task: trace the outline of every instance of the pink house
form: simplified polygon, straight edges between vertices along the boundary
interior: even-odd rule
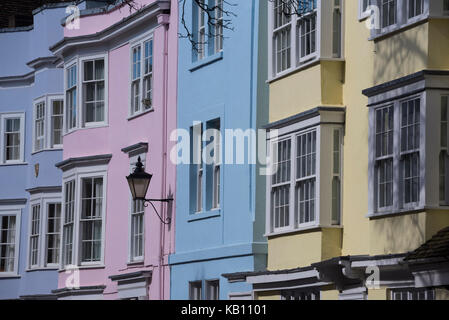
[[[97,8],[87,7],[79,12],[80,19],[67,22],[63,39],[51,47],[51,51],[60,58],[64,73],[65,106],[63,161],[56,165],[63,172],[63,205],[60,267],[58,281],[58,289],[53,291],[59,299],[170,299],[170,279],[168,256],[174,251],[174,203],[155,203],[155,208],[162,219],[171,218],[171,224],[162,224],[154,209],[132,200],[126,177],[134,167],[138,157],[142,159],[146,172],[154,174],[146,198],[162,198],[175,197],[175,165],[170,162],[169,153],[171,148],[170,133],[176,126],[177,44],[177,0],[135,0],[139,10],[131,10],[126,4]]]

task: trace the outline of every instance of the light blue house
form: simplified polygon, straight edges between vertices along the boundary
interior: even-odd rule
[[[66,15],[66,4],[52,4],[33,10],[34,22],[32,26],[24,27],[0,29],[0,203],[0,299],[52,299],[51,290],[57,288],[59,260],[61,213],[61,174],[54,164],[62,160],[63,86],[63,71],[58,66],[60,62],[49,51],[49,46],[62,39],[63,35],[61,21]]]
[[[268,115],[267,56],[266,15],[267,1],[237,1],[235,7],[225,3],[225,10],[232,11],[235,15],[223,19],[232,19],[233,31],[225,28],[221,38],[221,29],[209,30],[212,26],[208,23],[206,14],[191,0],[187,0],[184,11],[185,25],[193,32],[196,50],[192,48],[192,43],[186,38],[179,39],[178,88],[178,127],[190,133],[190,163],[179,164],[177,171],[176,228],[175,254],[171,255],[169,261],[171,268],[171,299],[251,299],[251,286],[235,278],[230,281],[222,275],[239,272],[264,270],[266,266],[267,245],[263,236],[265,228],[265,176],[259,175],[259,166],[250,161],[247,153],[242,164],[238,164],[239,145],[232,135],[237,130],[257,129],[267,122]],[[213,153],[213,162],[197,157],[204,150],[207,154],[209,145],[219,146],[221,157]],[[224,5],[222,0],[209,0],[209,7]],[[221,18],[217,12],[211,12],[219,22]],[[179,17],[183,17],[182,0]],[[182,21],[179,32],[184,33]],[[208,134],[207,129],[216,129]],[[216,35],[208,39],[209,34]],[[248,147],[248,140],[243,144]]]

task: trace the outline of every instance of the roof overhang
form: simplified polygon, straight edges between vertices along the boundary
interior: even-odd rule
[[[148,22],[148,19],[155,18],[160,14],[168,13],[170,9],[170,1],[166,0],[159,0],[150,4],[130,15],[118,22],[108,27],[103,30],[93,34],[71,37],[65,37],[60,41],[53,45],[48,49],[54,54],[58,56],[63,56],[63,52],[75,46],[99,44],[109,41],[130,30]]]

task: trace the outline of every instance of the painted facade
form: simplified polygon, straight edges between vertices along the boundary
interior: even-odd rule
[[[206,42],[203,37],[209,34],[220,35],[204,28],[211,28],[200,16],[205,14],[190,0],[185,5],[184,17],[186,26],[191,27],[198,48],[192,48],[192,44],[185,38],[179,39],[178,78],[178,128],[191,135],[191,139],[184,137],[191,147],[181,150],[179,156],[187,160],[177,166],[176,239],[176,250],[169,260],[171,268],[171,299],[251,299],[251,287],[243,281],[228,282],[222,275],[230,272],[263,270],[266,265],[266,241],[264,237],[264,209],[265,178],[258,175],[259,166],[251,163],[246,159],[239,164],[231,164],[224,159],[233,153],[226,147],[217,147],[221,154],[209,162],[204,157],[202,162],[197,155],[208,152],[207,146],[219,145],[223,146],[232,143],[233,136],[226,136],[226,130],[255,130],[267,122],[267,107],[268,89],[266,83],[266,1],[242,1],[228,10],[235,11],[236,16],[232,18],[233,31],[224,28],[222,37],[212,37]],[[209,135],[207,129],[214,130]],[[238,151],[234,151],[235,158]]]
[[[0,113],[1,148],[0,173],[0,227],[1,231],[0,284],[0,299],[37,298],[50,298],[52,289],[57,286],[58,253],[59,239],[58,231],[61,203],[61,173],[53,165],[62,159],[62,138],[60,131],[62,120],[63,88],[61,82],[62,70],[57,68],[58,61],[47,48],[52,44],[62,38],[63,32],[59,22],[65,15],[65,6],[54,5],[37,9],[33,13],[34,24],[29,27],[10,28],[0,30],[0,40],[2,47],[0,54]]]
[[[444,299],[447,295],[447,262],[431,255],[419,254],[443,236],[436,233],[448,225],[446,156],[447,132],[446,124],[449,83],[447,45],[449,41],[448,15],[449,4],[445,1],[323,1],[309,1],[308,8],[292,18],[284,17],[276,2],[269,7],[269,71],[270,95],[268,148],[271,155],[277,154],[278,172],[267,180],[267,212],[268,266],[265,272],[228,274],[229,280],[244,279],[252,286],[255,299],[307,300],[312,299]],[[286,34],[291,40],[291,47],[275,41]],[[269,289],[275,281],[277,290]]]
[[[64,39],[52,45],[51,51],[63,60],[65,101],[63,160],[55,165],[62,171],[63,198],[61,268],[54,294],[60,299],[168,299],[170,295],[170,271],[168,265],[168,255],[174,251],[174,205],[165,203],[155,204],[158,213],[164,218],[171,217],[172,221],[169,225],[162,224],[151,206],[147,208],[140,202],[132,201],[126,177],[133,169],[140,156],[146,171],[153,174],[147,198],[166,198],[175,196],[175,166],[168,160],[168,153],[171,148],[170,133],[176,126],[177,1],[137,0],[138,11],[120,5],[80,11],[79,30],[69,23],[64,27]]]

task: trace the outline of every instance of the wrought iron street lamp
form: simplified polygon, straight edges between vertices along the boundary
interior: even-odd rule
[[[147,207],[149,203],[152,206],[162,223],[166,224],[170,224],[171,218],[167,217],[164,221],[160,214],[157,212],[156,208],[152,202],[167,202],[173,201],[173,198],[161,199],[145,199],[146,195],[152,176],[153,175],[144,171],[140,156],[138,158],[135,169],[133,173],[126,177],[133,199],[139,201],[143,201],[144,206]]]

